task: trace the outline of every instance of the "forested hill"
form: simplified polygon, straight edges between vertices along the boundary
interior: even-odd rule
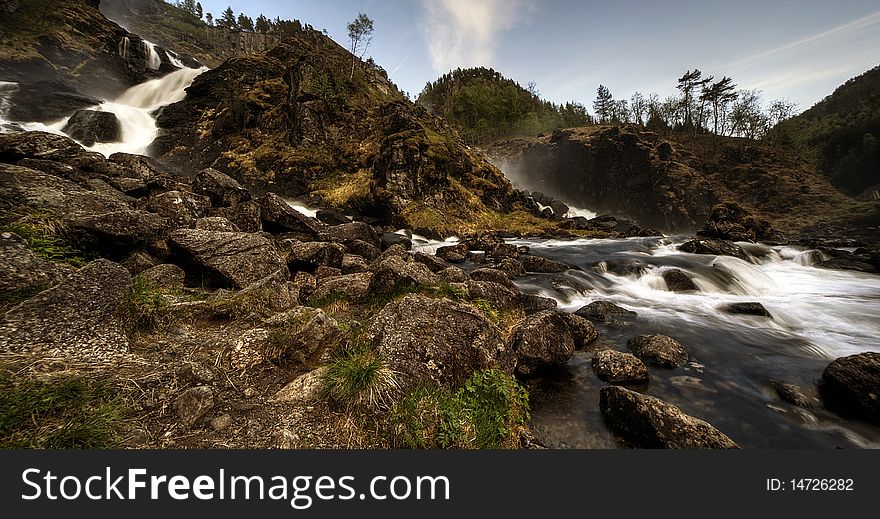
[[[555,104],[541,99],[534,85],[530,84],[528,89],[494,70],[481,68],[457,69],[428,84],[419,96],[417,103],[436,115],[444,117],[457,127],[467,142],[478,144],[485,144],[502,138],[533,136],[559,128],[579,126],[591,123],[591,119],[583,105],[577,103]]]
[[[880,65],[838,87],[834,93],[796,117],[782,123],[775,130],[780,139],[814,155],[822,172],[827,175],[835,186],[853,196],[870,196],[871,191],[880,189],[880,120]]]

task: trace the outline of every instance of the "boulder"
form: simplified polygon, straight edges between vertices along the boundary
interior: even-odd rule
[[[472,235],[466,236],[463,242],[471,251],[484,251],[488,252],[494,249],[498,246],[504,244],[504,240],[498,233],[491,231],[480,231]]]
[[[195,228],[201,230],[225,232],[240,232],[240,228],[227,219],[222,217],[215,217],[207,217],[199,218],[195,223]]]
[[[470,280],[463,283],[454,283],[450,285],[455,289],[463,290],[467,294],[467,298],[471,300],[481,299],[487,301],[496,309],[512,309],[518,307],[519,301],[519,292],[511,289],[509,287],[490,281],[476,281]]]
[[[378,236],[373,227],[363,222],[357,221],[355,222],[350,222],[332,226],[327,229],[326,233],[334,240],[347,244],[358,240],[372,245],[377,247],[381,244]]]
[[[378,258],[383,252],[376,246],[361,240],[355,240],[345,244],[346,249],[350,254],[354,254],[362,257],[369,262],[371,262]]]
[[[333,226],[344,224],[351,222],[351,219],[342,213],[334,210],[324,209],[317,209],[315,218],[322,223]]]
[[[609,301],[595,301],[576,310],[575,314],[597,322],[614,322],[634,318],[638,315],[637,313],[623,308]]]
[[[454,266],[450,266],[438,272],[438,278],[443,281],[449,283],[465,283],[471,280],[469,276],[464,270]]]
[[[317,287],[310,297],[314,300],[325,300],[332,297],[340,297],[348,301],[355,302],[365,301],[371,293],[370,290],[371,281],[374,274],[370,272],[357,273],[325,278],[318,281]]]
[[[685,348],[673,338],[663,335],[656,334],[654,335],[644,335],[632,338],[627,343],[628,348],[639,358],[650,365],[666,368],[675,368],[687,362],[689,358],[689,354]]]
[[[99,259],[72,273],[57,285],[36,295],[5,313],[0,324],[0,352],[18,352],[37,353],[46,357],[59,356],[99,362],[126,354],[128,350],[128,326],[118,310],[126,304],[131,287],[131,277],[128,271],[120,265],[103,259]]]
[[[210,387],[206,386],[198,386],[186,390],[179,394],[175,400],[174,405],[177,414],[184,427],[188,429],[192,427],[208,413],[214,406],[214,394]]]
[[[92,146],[96,143],[116,142],[120,140],[121,134],[121,127],[115,113],[92,110],[77,110],[69,119],[62,131],[72,138],[87,146]]]
[[[399,245],[408,250],[412,250],[412,240],[408,236],[398,233],[383,233],[380,239],[380,245],[382,249],[386,249],[391,246],[395,245]]]
[[[505,272],[496,269],[488,268],[479,268],[470,272],[471,279],[475,281],[487,281],[496,283],[518,292],[518,288],[516,286],[508,277]]]
[[[519,249],[516,245],[510,244],[500,243],[486,250],[486,256],[495,261],[500,261],[504,259],[516,259],[520,254]]]
[[[207,168],[199,172],[196,176],[193,185],[195,192],[208,198],[212,207],[231,207],[251,200],[251,196],[248,190],[243,187],[233,178],[219,171],[212,168]]]
[[[672,269],[663,272],[662,276],[667,286],[668,290],[678,293],[681,292],[691,292],[699,289],[689,276],[679,269]]]
[[[880,353],[874,352],[868,352],[860,354],[839,358],[830,363],[823,372],[819,388],[823,399],[828,408],[841,416],[854,418],[875,424],[880,424]]]
[[[591,362],[592,369],[601,380],[612,384],[646,384],[649,379],[649,371],[643,362],[633,355],[607,349],[596,353]]]
[[[152,182],[156,179],[162,177],[180,180],[184,179],[182,176],[172,169],[160,163],[149,157],[141,155],[122,153],[113,153],[108,160],[112,163],[121,166],[127,173],[126,177],[130,177],[145,182]]]
[[[815,388],[807,388],[794,384],[774,382],[772,384],[780,399],[795,406],[810,410],[815,408],[820,403]]]
[[[124,209],[116,211],[76,217],[69,220],[67,224],[70,241],[84,249],[100,250],[112,255],[121,252],[126,252],[133,247],[142,247],[158,239],[163,239],[171,229],[171,225],[168,219],[157,214],[138,210]]]
[[[26,158],[53,160],[62,160],[82,156],[88,153],[81,145],[69,137],[43,132],[22,132],[20,133],[6,133],[0,134],[0,161],[9,164],[15,164],[19,161]]]
[[[414,260],[427,266],[433,273],[438,273],[447,268],[449,265],[435,256],[430,255],[419,252],[415,252],[412,256]]]
[[[397,374],[398,382],[404,390],[423,386],[438,385],[449,387],[459,387],[477,370],[495,367],[512,374],[514,363],[513,353],[506,347],[498,331],[479,311],[469,305],[459,304],[446,299],[434,299],[415,294],[410,294],[385,306],[376,317],[369,329],[367,338],[385,358],[389,368]]]
[[[567,325],[575,344],[576,349],[583,349],[598,337],[598,333],[591,321],[581,316],[566,312],[560,312],[559,314],[565,321]]]
[[[511,258],[504,258],[498,263],[492,266],[492,268],[499,270],[505,273],[510,280],[516,279],[525,275],[526,272],[521,263]]]
[[[12,233],[4,232],[0,234],[0,308],[7,302],[16,302],[23,297],[32,296],[41,291],[55,285],[70,273],[73,269],[36,256],[24,239]]]
[[[517,374],[528,376],[545,367],[560,366],[565,364],[575,352],[575,344],[565,320],[561,315],[554,311],[544,311],[526,317],[513,329],[510,343],[510,347],[517,359],[516,370]]]
[[[342,335],[336,320],[329,316],[319,309],[301,306],[284,313],[273,316],[266,323],[270,330],[269,341],[264,352],[265,359],[275,364],[284,366],[297,365],[313,368],[327,361],[330,354],[337,345]]]
[[[460,244],[439,247],[435,252],[435,256],[448,263],[463,263],[471,254],[466,243],[458,243]]]
[[[749,315],[763,317],[773,318],[772,314],[759,302],[743,302],[741,303],[733,303],[721,306],[720,310],[726,313],[737,315]]]
[[[317,239],[322,229],[322,225],[318,221],[300,213],[294,209],[283,199],[273,193],[268,193],[257,200],[260,206],[262,223],[265,230],[272,233],[293,233],[308,239]]]
[[[323,383],[327,368],[325,367],[320,367],[296,378],[285,386],[268,400],[272,403],[308,403],[317,402],[321,397],[324,385]]]
[[[693,254],[722,256],[729,256],[736,257],[745,261],[750,261],[750,256],[746,250],[739,246],[731,242],[722,240],[710,240],[704,239],[702,240],[693,240],[685,243],[678,247],[680,251]]]
[[[640,448],[693,449],[735,449],[739,447],[735,442],[706,422],[685,414],[675,406],[654,397],[641,394],[619,386],[605,386],[600,391],[600,410],[606,423],[612,431],[634,446]]]
[[[262,232],[261,207],[256,201],[248,201],[250,202],[241,203],[231,207],[226,207],[213,210],[209,212],[210,216],[226,218],[243,232]]]
[[[286,259],[288,266],[292,272],[300,271],[313,272],[318,268],[322,266],[341,268],[344,255],[346,251],[345,247],[337,243],[321,242],[300,242],[292,240],[285,240],[280,245]]]
[[[525,271],[536,273],[560,273],[572,269],[569,265],[538,256],[528,255],[520,256],[520,261]]]
[[[775,238],[778,234],[767,220],[755,216],[748,210],[733,202],[725,202],[713,207],[703,229],[699,231],[697,235],[721,240],[740,241],[755,241]]]
[[[558,304],[556,300],[549,298],[528,294],[520,294],[518,297],[520,305],[524,313],[528,315],[547,310],[555,310]]]
[[[160,261],[145,252],[137,250],[134,250],[125,257],[120,263],[123,266],[133,275],[139,274],[161,263]]]
[[[350,254],[345,254],[342,260],[341,269],[343,273],[348,274],[363,272],[367,271],[369,268],[367,261],[361,256]]]
[[[437,277],[423,264],[413,261],[408,262],[399,256],[389,256],[376,265],[371,267],[373,274],[368,291],[372,294],[389,294],[404,288],[420,286],[432,286],[438,283]]]
[[[244,288],[282,269],[286,269],[286,263],[279,255],[273,243],[261,235],[245,233],[234,233],[188,229],[181,229],[171,234],[169,240],[173,254],[188,273],[189,279],[199,286],[204,283],[210,286],[215,284],[239,289]]]
[[[160,264],[145,271],[137,276],[136,278],[150,287],[158,289],[179,289],[183,288],[186,274],[180,267],[172,264]]]
[[[176,191],[168,191],[151,197],[140,204],[143,209],[167,218],[175,228],[191,228],[195,226],[196,220],[206,216],[210,207],[210,199],[204,196],[188,192]]]

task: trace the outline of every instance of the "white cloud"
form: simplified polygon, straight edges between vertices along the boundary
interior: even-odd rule
[[[492,66],[500,34],[523,20],[523,15],[527,13],[533,5],[530,0],[423,0],[424,11],[422,29],[433,66],[436,72],[443,73],[457,67]]]

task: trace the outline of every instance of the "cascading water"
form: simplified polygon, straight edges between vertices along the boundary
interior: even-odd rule
[[[180,58],[180,55],[175,52],[170,50],[166,50],[166,53],[170,62],[174,67],[179,68],[185,68],[184,64]]]
[[[146,40],[142,40],[148,60],[147,62],[150,69],[154,70],[158,70],[161,65],[161,59],[156,49],[156,45],[153,43]]]
[[[11,107],[10,97],[20,89],[18,83],[12,82],[0,81],[0,130],[1,132],[4,125],[8,123],[8,112]]]
[[[783,447],[880,446],[880,428],[840,418],[820,408],[808,411],[782,403],[772,388],[772,382],[792,383],[814,388],[828,362],[834,358],[869,351],[880,351],[880,276],[809,266],[821,258],[821,252],[740,244],[754,255],[751,262],[731,257],[687,254],[676,250],[681,240],[634,238],[621,240],[515,241],[511,243],[530,246],[533,253],[579,267],[560,274],[531,274],[514,281],[523,292],[556,299],[561,310],[572,312],[593,301],[606,300],[638,313],[638,317],[615,323],[596,323],[601,337],[599,347],[627,351],[627,340],[638,335],[660,333],[674,337],[688,348],[691,362],[674,370],[652,369],[650,385],[643,391],[674,403],[688,413],[706,420],[747,447]],[[537,396],[533,416],[539,428],[554,446],[587,447],[614,447],[614,442],[595,407],[601,383],[592,373],[587,352],[577,354],[568,365],[571,382],[560,391],[554,386],[554,398],[544,405]],[[676,268],[692,279],[698,291],[678,293],[668,290],[662,273]],[[759,302],[772,314],[772,318],[725,313],[723,306],[744,302]]]
[[[128,60],[129,56],[129,51],[130,39],[127,37],[123,37],[120,41],[118,46],[119,54],[123,59]]]
[[[130,88],[114,101],[105,102],[93,108],[99,111],[111,112],[115,114],[120,124],[121,138],[120,142],[104,143],[97,143],[87,149],[101,153],[107,156],[117,152],[137,154],[146,154],[148,147],[158,135],[158,130],[153,113],[163,106],[183,100],[186,95],[185,90],[197,76],[208,69],[204,68],[199,69],[183,68],[158,79],[150,80]],[[45,131],[62,135],[69,118],[51,124],[33,123],[22,124],[23,129],[31,131]]]

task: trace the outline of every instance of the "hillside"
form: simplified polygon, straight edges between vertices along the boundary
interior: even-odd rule
[[[852,196],[864,194],[863,198],[869,198],[871,191],[880,188],[880,104],[880,65],[848,81],[823,100],[798,116],[783,123],[773,131],[780,140],[810,154],[816,161],[820,169],[834,185]]]
[[[583,106],[573,103],[558,105],[540,99],[535,91],[525,89],[515,81],[506,78],[494,70],[481,68],[457,69],[427,84],[416,102],[435,115],[443,117],[452,123],[469,143],[484,144],[503,138],[533,136],[560,128],[584,125],[590,122],[590,118]]]

